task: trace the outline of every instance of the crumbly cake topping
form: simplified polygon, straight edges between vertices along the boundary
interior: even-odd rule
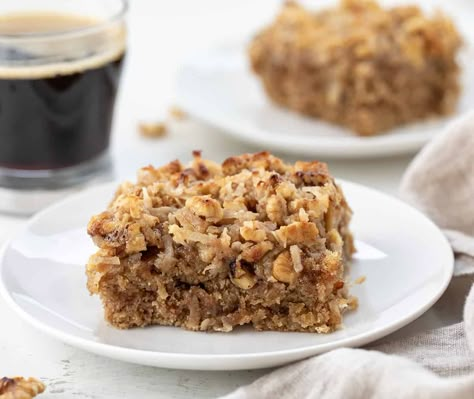
[[[387,61],[407,63],[419,68],[433,56],[452,58],[461,44],[461,39],[451,20],[439,11],[430,18],[424,15],[418,6],[400,6],[386,9],[379,6],[377,2],[372,0],[342,0],[339,7],[312,13],[295,2],[287,2],[275,22],[268,28],[263,31],[251,47],[252,58],[257,60],[270,55],[276,62],[282,57],[288,57],[290,52],[298,53],[303,52],[310,62],[317,65],[331,64],[342,57],[351,57],[359,60],[390,57]],[[272,53],[268,54],[265,42],[272,42]],[[359,69],[364,70],[367,66],[361,63]]]
[[[290,166],[265,152],[229,158],[221,166],[210,161],[201,159],[200,153],[195,151],[193,163],[186,168],[177,160],[162,168],[145,167],[139,171],[137,184],[123,183],[107,211],[92,218],[87,230],[101,250],[96,261],[119,264],[120,257],[141,253],[151,246],[164,245],[165,251],[159,258],[158,267],[173,264],[171,243],[183,245],[191,243],[198,246],[200,259],[210,263],[207,273],[222,266],[222,262],[235,257],[237,264],[242,260],[249,262],[257,260],[276,247],[289,250],[293,247],[311,245],[318,240],[320,230],[328,231],[328,249],[334,248],[340,250],[342,242],[333,222],[326,224],[322,218],[329,209],[329,197],[337,197],[340,203],[342,199],[339,188],[333,182],[324,163],[316,162],[299,162]]]
[[[101,284],[116,273],[127,273],[139,266],[151,265],[146,278],[156,280],[158,294],[164,306],[177,288],[186,283],[186,294],[194,286],[223,306],[217,291],[226,288],[248,298],[264,290],[299,290],[303,284],[313,287],[312,297],[320,296],[322,301],[331,298],[338,312],[354,303],[345,297],[343,263],[353,252],[352,239],[347,227],[351,214],[340,188],[335,183],[324,162],[300,162],[290,165],[266,152],[244,155],[227,159],[221,165],[202,159],[200,152],[194,152],[194,160],[186,167],[176,160],[161,168],[146,167],[139,170],[136,184],[126,183],[121,185],[107,210],[91,219],[87,230],[100,250],[89,259],[87,269],[89,290],[93,293],[101,293]],[[190,320],[188,316],[185,328],[229,330],[229,326],[213,324],[202,316]],[[239,325],[250,321],[251,315],[239,319]]]
[[[44,392],[45,388],[44,384],[40,381],[34,378],[14,377],[12,378],[4,377],[0,379],[0,399],[30,399],[43,392]]]

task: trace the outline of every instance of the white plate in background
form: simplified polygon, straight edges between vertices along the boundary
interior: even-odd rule
[[[313,118],[304,116],[276,105],[268,99],[257,76],[252,73],[249,66],[245,46],[240,43],[197,52],[188,58],[180,68],[177,78],[176,91],[178,105],[191,115],[221,129],[225,133],[254,145],[258,148],[309,156],[340,158],[378,157],[382,156],[414,153],[444,128],[449,121],[472,108],[474,103],[474,50],[467,46],[461,51],[460,63],[462,67],[462,82],[463,92],[456,112],[450,116],[402,126],[377,136],[369,137],[358,137],[348,129]]]
[[[362,345],[382,337],[404,326],[425,312],[443,293],[452,277],[453,257],[449,244],[437,227],[419,212],[399,200],[357,184],[341,182],[349,203],[355,212],[352,226],[358,250],[351,268],[351,280],[365,275],[366,280],[363,284],[354,286],[350,291],[359,298],[359,309],[345,314],[344,328],[331,334],[258,332],[249,327],[237,328],[232,333],[211,333],[186,331],[179,328],[155,326],[141,329],[119,330],[104,323],[100,299],[90,296],[86,288],[85,263],[95,249],[85,230],[90,216],[103,210],[114,192],[115,184],[102,186],[79,193],[43,211],[33,218],[20,233],[5,246],[0,257],[0,292],[10,307],[29,323],[43,332],[73,346],[108,357],[145,365],[183,369],[218,370],[252,369],[276,366],[340,347]]]

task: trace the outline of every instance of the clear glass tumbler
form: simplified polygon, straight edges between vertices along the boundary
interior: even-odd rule
[[[0,211],[20,213],[30,213],[70,191],[110,175],[111,165],[108,152],[114,108],[126,47],[126,35],[125,18],[127,10],[127,0],[1,0],[0,5]]]

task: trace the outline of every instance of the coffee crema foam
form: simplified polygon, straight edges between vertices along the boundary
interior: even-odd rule
[[[126,44],[126,30],[123,23],[111,22],[82,15],[70,14],[30,12],[31,13],[16,13],[0,15],[0,48],[4,54],[11,52],[16,54],[15,60],[0,59],[0,79],[36,79],[75,74],[98,68],[120,59],[124,56]]]

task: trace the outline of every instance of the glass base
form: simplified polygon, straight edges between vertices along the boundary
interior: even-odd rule
[[[107,153],[85,163],[72,167],[54,170],[29,171],[0,168],[0,212],[21,215],[30,215],[68,195],[95,184],[112,180],[113,176],[113,167],[109,154]]]

